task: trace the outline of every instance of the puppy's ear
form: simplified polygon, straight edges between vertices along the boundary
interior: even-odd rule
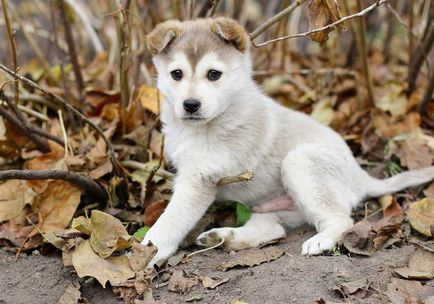
[[[241,52],[245,52],[248,46],[247,33],[243,27],[236,21],[232,19],[224,17],[218,17],[213,20],[211,27],[211,31],[225,41],[231,43]]]
[[[170,20],[159,24],[155,27],[153,31],[146,36],[146,44],[149,51],[152,55],[157,55],[164,51],[177,37],[179,37],[182,32],[182,25],[180,21],[174,20]]]

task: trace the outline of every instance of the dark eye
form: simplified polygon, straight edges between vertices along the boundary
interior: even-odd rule
[[[170,73],[172,77],[175,81],[180,81],[182,79],[183,75],[182,71],[178,69],[176,70],[175,70]]]
[[[211,81],[215,81],[219,79],[221,77],[222,73],[222,72],[215,70],[209,70],[208,73],[207,78]]]

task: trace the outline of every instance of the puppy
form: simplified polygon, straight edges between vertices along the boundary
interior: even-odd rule
[[[210,246],[224,239],[224,246],[230,250],[240,250],[256,246],[286,236],[282,224],[293,227],[306,222],[316,227],[317,234],[303,243],[301,255],[316,255],[332,248],[340,239],[343,232],[352,227],[351,210],[366,198],[379,196],[431,181],[434,177],[434,166],[414,171],[406,172],[384,180],[375,179],[360,168],[344,140],[332,129],[317,122],[305,114],[293,111],[280,105],[265,95],[252,79],[252,62],[249,50],[249,40],[246,31],[234,20],[221,17],[213,19],[201,19],[183,22],[169,21],[159,24],[147,37],[147,45],[158,73],[157,82],[159,90],[165,96],[161,111],[161,118],[165,140],[166,157],[177,169],[173,196],[166,210],[148,232],[142,244],[151,242],[159,248],[151,264],[174,254],[183,239],[204,214],[213,201],[236,200],[241,201],[253,207],[264,204],[290,205],[292,199],[296,207],[292,210],[266,213],[253,213],[251,218],[244,226],[235,228],[218,228],[202,233],[197,240],[199,245]],[[253,181],[218,186],[217,182],[223,177],[236,175],[247,169],[254,171],[255,177]]]

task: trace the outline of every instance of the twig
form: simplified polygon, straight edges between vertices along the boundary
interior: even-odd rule
[[[408,29],[409,27],[408,37],[409,41],[408,52],[409,63],[408,66],[412,66],[413,57],[414,45],[414,41],[412,33],[414,26],[414,10],[413,8],[414,4],[414,0],[409,0],[408,8],[409,12],[409,20]]]
[[[67,134],[63,119],[62,111],[60,110],[58,110],[59,123],[60,123],[62,133],[64,141],[64,148],[65,152],[64,157],[65,159],[68,155],[68,141]]]
[[[216,184],[220,186],[229,184],[253,180],[254,174],[252,171],[246,171],[236,176],[225,177],[221,178]]]
[[[187,255],[186,258],[190,258],[190,257],[195,255],[201,253],[208,251],[209,251],[218,247],[222,245],[222,243],[223,245],[225,241],[224,237],[219,243],[213,246],[209,247],[199,250],[193,252]]]
[[[12,29],[9,17],[7,0],[1,0],[6,29],[8,36],[9,42],[11,49],[13,61],[13,67],[14,71],[17,71],[18,69],[17,48],[16,47],[15,35]],[[19,101],[19,83],[16,81],[14,84],[14,100],[16,105],[18,105]]]
[[[64,0],[56,0],[60,11],[60,17],[64,30],[65,37],[68,47],[68,51],[70,59],[72,64],[75,77],[77,83],[77,87],[79,92],[79,99],[82,99],[84,95],[84,83],[83,78],[81,73],[81,69],[78,60],[77,53],[75,49],[74,39],[72,34],[70,25],[66,15],[65,6]]]
[[[13,124],[18,128],[19,128],[22,133],[28,137],[37,144],[39,149],[43,152],[49,152],[50,148],[45,138],[52,140],[62,146],[64,145],[64,142],[59,138],[29,123],[26,119],[22,120],[19,116],[16,117],[2,107],[0,107],[0,115],[2,116]],[[13,105],[9,98],[2,92],[0,92],[0,99],[5,101],[9,106]]]
[[[167,180],[173,180],[174,178],[174,174],[165,170],[161,168],[154,170],[154,168],[150,168],[144,163],[139,162],[131,160],[128,160],[124,161],[120,161],[123,166],[138,170],[140,170],[149,173],[154,172],[154,175],[157,176],[161,177]]]
[[[427,110],[429,102],[432,100],[432,97],[434,89],[434,71],[431,70],[430,73],[428,80],[427,86],[425,90],[424,95],[420,103],[418,108],[419,112],[422,116],[429,115],[428,111]],[[431,119],[434,117],[427,117]]]
[[[290,4],[287,8],[286,8],[263,23],[256,29],[251,33],[250,34],[252,41],[274,24],[289,14],[295,9],[302,4],[305,0],[297,0]]]
[[[106,144],[109,151],[109,155],[115,171],[116,175],[122,175],[116,158],[116,154],[112,145],[99,126],[98,126],[83,114],[68,103],[58,96],[39,85],[27,78],[20,75],[1,64],[0,63],[0,68],[11,76],[16,77],[31,87],[42,92],[54,101],[62,105],[72,112],[76,116],[89,125],[99,134]]]
[[[374,106],[375,104],[372,83],[371,79],[370,74],[368,59],[368,52],[366,40],[366,23],[364,18],[360,18],[358,23],[358,32],[355,28],[356,36],[358,36],[356,42],[358,46],[359,54],[361,58],[362,62],[363,73],[368,96],[368,104],[365,106]],[[362,5],[361,0],[356,0],[357,9],[362,11]]]
[[[208,12],[215,12],[216,7],[219,5],[220,1],[221,0],[206,0],[203,4],[197,16],[199,18],[203,18],[212,15]]]
[[[74,172],[54,170],[6,170],[4,171],[0,171],[0,181],[12,179],[27,180],[62,180],[70,182],[84,190],[88,195],[91,195],[101,200],[101,202],[106,202],[108,198],[106,191],[99,184],[87,177]]]
[[[282,40],[295,38],[304,37],[308,36],[314,33],[320,32],[331,28],[350,19],[362,17],[377,7],[387,2],[389,0],[378,0],[378,1],[371,5],[365,9],[357,13],[350,15],[344,17],[332,23],[320,28],[297,34],[285,36],[269,40],[259,44],[255,44],[252,40],[252,45],[255,47],[262,47],[275,42],[282,41]]]
[[[417,78],[424,59],[431,49],[434,43],[434,23],[425,25],[427,28],[425,30],[426,34],[423,39],[421,44],[417,47],[414,53],[412,65],[410,66],[409,77],[408,82],[409,82],[407,94],[411,94],[415,90]]]

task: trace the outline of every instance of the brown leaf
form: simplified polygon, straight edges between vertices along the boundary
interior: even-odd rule
[[[131,255],[129,258],[130,263],[131,267],[136,273],[138,272],[146,269],[147,265],[155,255],[157,252],[157,247],[154,246],[150,244],[146,245],[146,246],[133,242],[132,244]]]
[[[412,170],[422,168],[428,167],[433,163],[434,159],[434,151],[428,146],[423,142],[418,140],[409,140],[402,143],[400,147],[396,153],[400,159],[401,165],[406,167]]]
[[[334,288],[337,292],[338,291],[347,297],[351,295],[359,299],[366,297],[369,288],[371,283],[370,282],[368,278],[364,278],[354,281],[340,284],[339,286]]]
[[[160,113],[159,106],[163,99],[163,98],[155,88],[142,85],[139,89],[137,98],[141,103],[143,107],[151,112],[158,115]]]
[[[310,0],[308,4],[309,30],[320,28],[332,23],[338,21],[341,17],[338,4],[336,0]],[[328,33],[334,30],[331,28],[326,30],[319,32],[311,34],[310,36],[312,40],[318,42],[322,47],[328,39]],[[345,29],[342,24],[338,24],[336,27],[338,31]]]
[[[32,205],[34,200],[37,193],[30,188],[25,181],[15,180],[8,180],[0,185],[0,222],[1,222],[15,218],[20,215],[22,211],[26,204]]]
[[[93,249],[103,258],[110,256],[114,251],[122,249],[129,248],[131,245],[130,241],[131,237],[126,230],[126,229],[120,220],[106,213],[96,210],[92,210],[91,215],[91,219],[92,231],[90,239],[90,243]],[[106,228],[110,226],[110,230]]]
[[[220,285],[229,281],[229,278],[212,278],[207,276],[202,279],[202,284],[204,288],[210,289],[214,289]]]
[[[38,197],[39,205],[39,230],[45,233],[58,231],[66,228],[69,224],[80,202],[81,192],[79,188],[67,182],[59,180],[55,180],[49,182],[45,191]]]
[[[105,161],[96,168],[91,171],[90,172],[89,174],[90,178],[94,179],[98,179],[111,172],[112,172],[113,168],[112,162],[111,162],[110,158],[107,157]]]
[[[362,255],[370,256],[374,251],[372,243],[373,238],[372,229],[372,223],[367,220],[368,219],[364,219],[357,223],[351,228],[343,233],[343,237],[342,240],[345,247],[351,252]]]
[[[434,182],[432,182],[423,192],[427,198],[431,198],[434,199]]]
[[[433,279],[434,275],[434,253],[428,251],[421,248],[417,248],[416,250],[410,258],[408,263],[408,267],[406,267],[395,269],[395,272],[405,278],[410,279]]]
[[[43,244],[43,237],[39,234],[36,235],[32,234],[34,227],[30,226],[23,227],[17,224],[14,220],[10,220],[0,226],[0,239],[5,239],[11,242],[14,246],[19,248],[23,251],[31,250],[40,246]]]
[[[146,209],[144,213],[144,225],[149,227],[153,225],[164,211],[168,204],[167,200],[162,199],[164,200],[159,200],[151,203]]]
[[[195,276],[187,276],[187,275],[184,271],[180,270],[176,270],[172,275],[169,281],[168,287],[169,291],[185,294],[186,294],[190,291],[193,286],[197,285],[199,281],[197,277]]]
[[[60,298],[57,304],[78,304],[81,297],[80,287],[78,284],[70,283],[64,293]]]
[[[252,267],[263,263],[272,261],[277,259],[281,257],[285,253],[284,250],[274,246],[269,246],[271,247],[266,247],[261,249],[255,248],[251,250],[243,251],[229,261],[222,264],[219,268],[224,271],[236,267]]]
[[[387,290],[386,294],[391,302],[394,304],[425,303],[433,303],[428,301],[434,301],[434,286],[423,285],[417,281],[404,280],[395,278],[392,278]]]
[[[384,218],[385,217],[387,217],[397,215],[403,215],[403,212],[401,207],[398,203],[395,197],[391,195],[387,195],[382,197],[379,199],[379,202],[383,211]]]
[[[86,240],[80,243],[72,255],[72,263],[79,277],[90,276],[97,279],[104,288],[108,280],[112,286],[121,284],[134,277],[135,275],[129,264],[129,260],[127,256],[109,257],[105,259],[101,258],[91,247],[89,240]]]
[[[434,198],[426,198],[421,200],[417,201],[410,205],[409,209],[407,213],[408,218],[412,227],[419,232],[427,236],[434,236]]]

